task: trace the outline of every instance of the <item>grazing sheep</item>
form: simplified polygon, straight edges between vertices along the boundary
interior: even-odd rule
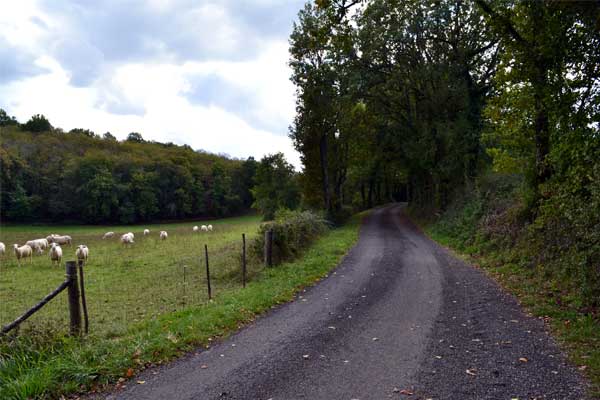
[[[53,266],[56,261],[57,265],[60,265],[62,257],[62,248],[57,243],[53,243],[51,247],[49,253],[52,263]]]
[[[211,232],[213,231],[213,226],[212,225],[208,225],[207,227],[208,231],[212,231]]]
[[[26,244],[30,246],[33,249],[39,254],[42,254],[44,249],[45,250],[49,247],[49,243],[47,239],[45,238],[41,238],[43,239],[38,239],[27,241]]]
[[[4,255],[5,253],[6,248],[4,243],[0,242],[0,255]]]
[[[208,227],[205,225],[203,225],[202,224],[201,229],[203,232],[207,232],[208,231]]]
[[[106,239],[114,237],[115,233],[111,231],[109,232],[107,232],[103,235],[102,239]]]
[[[36,254],[41,255],[43,255],[44,251],[41,247],[37,246],[32,249],[34,249]]]
[[[135,237],[133,233],[132,232],[128,232],[127,235],[131,236],[132,239],[136,238]]]
[[[66,244],[71,245],[72,240],[71,236],[67,235],[60,236],[58,235],[52,235],[53,244],[54,243],[61,245],[65,245]]]
[[[160,239],[162,240],[166,240],[168,237],[168,235],[166,231],[160,231]]]
[[[132,233],[126,233],[121,236],[121,243],[126,246],[134,243],[134,237]]]
[[[89,254],[89,250],[87,246],[85,245],[79,245],[75,253],[78,260],[82,261],[85,263],[87,262]]]
[[[21,265],[20,263],[20,259],[29,257],[30,258],[30,262],[32,262],[32,252],[33,254],[32,248],[28,245],[24,245],[20,247],[19,247],[18,243],[13,245],[15,255],[18,261],[19,266]]]
[[[194,226],[193,228],[193,232],[198,232],[199,231],[199,227],[198,226]]]
[[[145,236],[150,234],[150,230],[148,229],[144,229],[143,231],[143,235]]]

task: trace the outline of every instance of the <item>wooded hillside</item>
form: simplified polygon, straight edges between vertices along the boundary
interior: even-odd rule
[[[124,142],[117,141],[110,133],[101,138],[87,130],[79,129],[66,133],[40,121],[40,116],[21,126],[4,115],[0,129],[0,159],[1,219],[23,222],[40,220],[97,223],[130,223],[162,219],[176,219],[198,217],[220,217],[248,211],[253,201],[251,191],[257,162],[253,158],[243,161],[191,149],[190,147],[144,141],[141,135],[133,133]]]

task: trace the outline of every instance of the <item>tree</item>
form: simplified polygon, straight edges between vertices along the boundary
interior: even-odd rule
[[[95,135],[96,134],[92,131],[88,129],[76,128],[69,130],[70,135],[71,134],[78,134],[90,137],[94,137]]]
[[[0,127],[5,126],[11,126],[18,125],[18,122],[14,116],[9,116],[4,109],[0,108]]]
[[[519,168],[525,171],[531,192],[528,206],[534,215],[543,197],[543,186],[556,172],[550,156],[554,148],[559,146],[566,132],[584,130],[593,125],[597,114],[597,97],[600,90],[597,83],[600,78],[600,52],[598,48],[600,37],[597,27],[600,8],[597,2],[576,2],[570,3],[550,1],[516,2],[510,7],[495,7],[486,0],[475,1],[485,13],[489,24],[494,28],[504,49],[500,67],[496,76],[498,91],[487,108],[487,116],[491,126],[488,142],[497,169],[508,170]]]
[[[53,128],[49,121],[46,118],[46,117],[40,114],[36,114],[31,117],[31,119],[26,122],[22,127],[23,130],[36,133],[51,131]]]
[[[276,153],[276,154],[264,156],[258,164],[255,177],[255,185],[252,191],[254,198],[254,202],[253,207],[261,213],[266,221],[273,219],[276,211],[281,208],[292,209],[298,208],[299,200],[299,190],[296,181],[296,175],[293,166],[286,161],[283,153]]]
[[[126,141],[130,142],[143,143],[144,141],[144,140],[141,134],[136,132],[132,132],[128,134]]]
[[[107,141],[116,141],[116,137],[109,132],[108,131],[103,134],[102,138]]]

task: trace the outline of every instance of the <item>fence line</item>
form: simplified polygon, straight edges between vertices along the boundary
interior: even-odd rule
[[[77,278],[77,270],[75,264],[72,260],[66,263],[66,280],[60,284],[57,288],[46,296],[38,303],[12,322],[6,325],[1,329],[0,333],[5,334],[17,327],[38,311],[64,290],[67,289],[69,301],[69,311],[71,319],[71,323],[70,326],[72,334],[80,334],[81,319],[79,305],[79,294]]]
[[[47,295],[37,304],[0,330],[0,334],[4,334],[18,327],[41,309],[64,290],[67,290],[69,328],[71,335],[79,335],[83,332],[89,334],[89,320],[83,262],[66,261],[66,279],[57,288]],[[242,243],[241,249],[233,243],[224,247],[223,258],[219,252],[216,261],[216,270],[211,273],[215,276],[211,276],[208,245],[204,243],[204,253],[206,273],[205,281],[209,301],[213,299],[214,289],[212,282],[216,278],[217,290],[241,284],[244,289],[248,281],[248,268],[246,234],[242,233]],[[195,275],[193,267],[189,272],[186,264],[193,260],[199,260],[193,256],[180,261],[179,267],[183,266],[183,271],[179,270],[169,281],[176,281],[176,275],[181,273],[179,283],[183,278],[183,288],[179,293],[184,295],[183,303],[177,302],[173,303],[178,308],[176,304],[183,304],[184,308],[198,301],[203,302],[204,294],[196,301],[194,293],[202,293],[197,291],[202,285],[202,274]],[[273,232],[270,230],[265,233],[265,242],[264,261],[265,265],[272,265],[272,250]],[[102,321],[104,313],[104,307],[112,307],[105,302],[93,301],[92,306],[93,315],[99,315]],[[150,313],[157,313],[161,314],[173,310],[172,306],[163,307],[160,301],[150,309]],[[113,297],[114,287],[106,287],[106,290],[101,290],[100,295],[104,295],[109,299]],[[102,281],[97,281],[92,274],[93,297],[98,295],[98,286]],[[122,324],[128,319],[129,310],[123,309],[125,313]],[[148,288],[152,288],[153,282],[147,282]],[[196,287],[188,291],[190,284]],[[192,292],[192,299],[186,298]],[[200,257],[200,269],[203,261]],[[213,265],[215,260],[213,255]]]

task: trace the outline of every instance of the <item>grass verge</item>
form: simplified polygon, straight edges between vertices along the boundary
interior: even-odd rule
[[[591,386],[589,392],[592,399],[600,398],[600,320],[592,314],[581,313],[577,305],[581,303],[575,298],[568,299],[568,294],[562,293],[558,284],[533,268],[524,268],[512,262],[507,262],[509,249],[490,250],[486,243],[481,241],[469,242],[448,233],[447,226],[439,223],[420,221],[419,224],[430,238],[454,251],[457,256],[480,268],[502,285],[506,290],[516,296],[521,304],[529,313],[544,320],[555,338],[567,352],[571,362],[588,378]]]
[[[210,303],[163,315],[130,326],[125,334],[112,339],[93,337],[81,339],[66,337],[48,339],[42,334],[26,337],[21,336],[0,342],[0,399],[54,398],[61,395],[101,390],[114,383],[121,384],[140,370],[172,359],[200,346],[209,345],[209,339],[226,337],[275,305],[291,300],[296,292],[321,279],[336,266],[352,245],[356,242],[362,214],[353,218],[345,226],[331,231],[319,239],[298,259],[261,272],[243,289],[230,289],[223,291]]]

